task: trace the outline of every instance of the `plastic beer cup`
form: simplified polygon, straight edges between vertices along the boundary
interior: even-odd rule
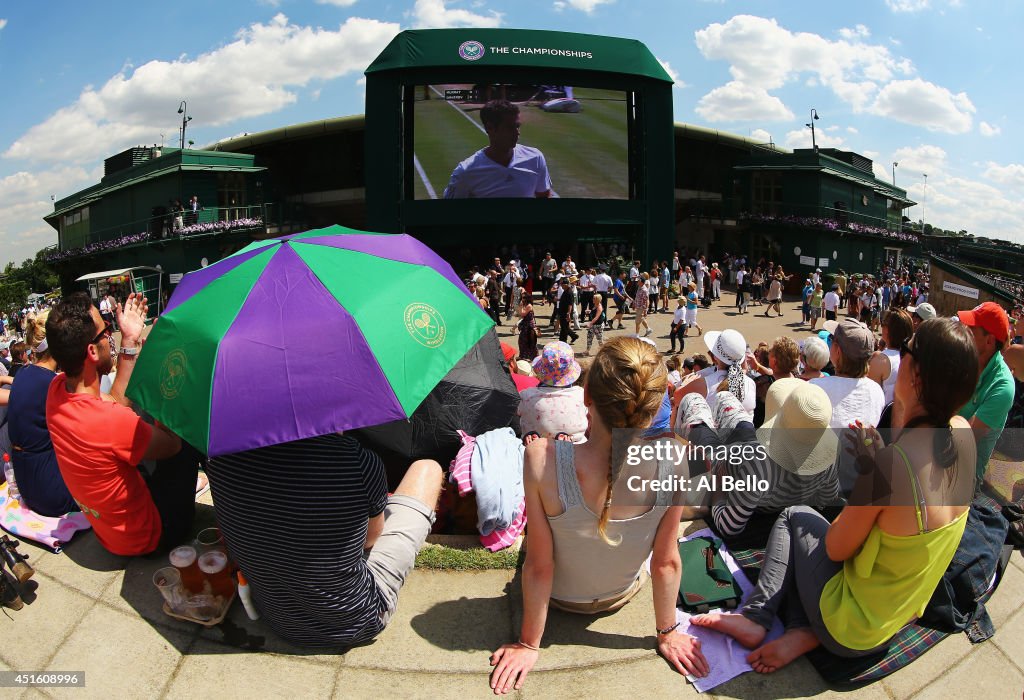
[[[171,610],[178,613],[184,610],[186,595],[182,587],[180,574],[178,569],[172,566],[162,568],[155,572],[152,579],[154,584],[158,589]]]
[[[214,549],[201,555],[198,562],[199,568],[206,577],[214,594],[229,598],[234,592],[234,582],[231,576],[226,553]]]
[[[197,564],[197,553],[194,547],[187,545],[183,545],[171,550],[169,557],[170,563],[179,571],[182,585],[190,592],[196,594],[204,593],[204,581],[203,576]]]
[[[211,527],[200,531],[195,540],[195,545],[197,550],[200,555],[209,551],[226,551],[226,547],[220,530],[216,527]]]

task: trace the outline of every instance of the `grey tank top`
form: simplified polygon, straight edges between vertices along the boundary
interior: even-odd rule
[[[575,470],[573,443],[556,440],[555,447],[559,496],[563,511],[560,515],[547,517],[553,537],[554,557],[554,572],[551,597],[562,601],[582,603],[612,599],[624,592],[634,583],[653,548],[654,539],[662,517],[671,502],[671,492],[659,492],[654,506],[642,515],[624,520],[608,521],[607,533],[612,540],[620,543],[616,546],[607,544],[598,533],[599,513],[595,514],[585,504]],[[675,471],[670,460],[658,465],[658,479],[665,479]]]

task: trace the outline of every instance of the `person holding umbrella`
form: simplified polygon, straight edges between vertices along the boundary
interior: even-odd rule
[[[50,354],[63,371],[50,385],[46,402],[46,420],[60,472],[70,493],[90,523],[100,543],[112,553],[124,556],[142,555],[178,544],[191,528],[198,463],[185,470],[168,461],[149,474],[137,468],[143,460],[166,460],[182,451],[181,439],[159,423],[151,426],[130,409],[124,394],[141,347],[141,336],[147,312],[146,297],[132,292],[123,309],[119,303],[114,309],[122,332],[120,349],[117,353],[117,374],[110,395],[101,395],[99,379],[113,368],[114,349],[111,324],[104,322],[88,295],[80,291],[66,298],[51,311],[46,322],[46,337]]]

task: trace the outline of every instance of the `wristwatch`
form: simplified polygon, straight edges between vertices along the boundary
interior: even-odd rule
[[[134,357],[138,355],[140,351],[140,347],[137,346],[128,348],[122,346],[120,349],[118,354],[128,357]]]

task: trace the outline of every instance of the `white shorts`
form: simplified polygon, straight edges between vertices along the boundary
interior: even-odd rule
[[[697,309],[685,309],[685,323],[689,326],[693,326],[697,324]]]

